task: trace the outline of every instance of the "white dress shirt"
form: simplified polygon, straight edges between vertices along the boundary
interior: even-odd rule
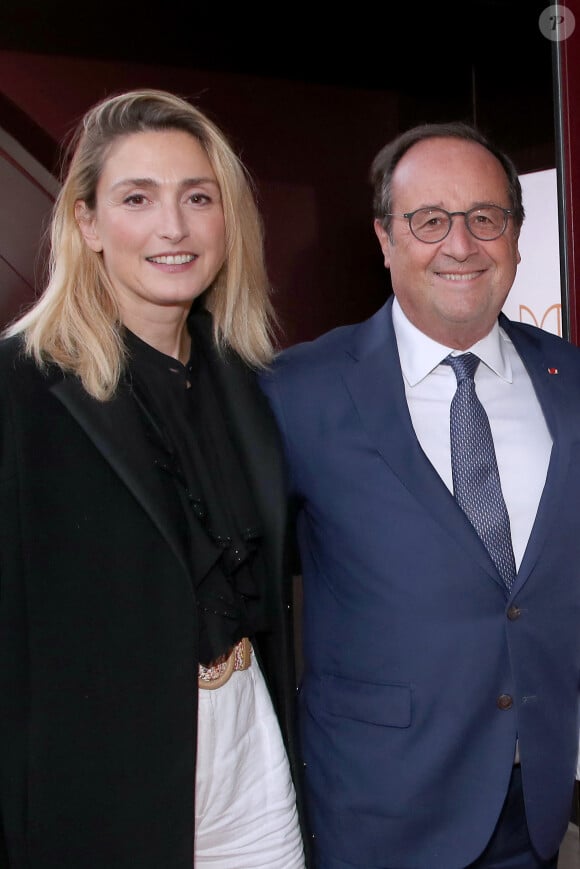
[[[496,452],[503,494],[509,515],[516,568],[520,565],[530,535],[545,482],[552,446],[552,440],[530,378],[511,341],[496,322],[491,333],[468,349],[481,359],[474,378],[478,396],[488,415]],[[439,344],[417,329],[407,318],[395,298],[392,312],[407,400],[412,422],[421,447],[449,489],[453,492],[450,450],[449,406],[458,385],[453,370],[441,361],[456,349]]]

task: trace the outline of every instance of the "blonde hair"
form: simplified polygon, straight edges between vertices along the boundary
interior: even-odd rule
[[[75,215],[75,203],[83,200],[91,211],[96,205],[96,190],[111,144],[119,137],[145,131],[182,130],[194,136],[203,147],[214,170],[221,194],[226,234],[226,260],[211,286],[203,293],[202,302],[213,316],[215,342],[219,348],[232,347],[249,366],[260,369],[272,359],[276,318],[271,304],[264,256],[262,224],[249,173],[219,128],[189,102],[173,94],[158,90],[136,90],[108,97],[88,111],[76,130],[64,157],[71,155],[60,193],[55,203],[50,230],[49,278],[46,288],[34,306],[7,328],[5,335],[23,334],[26,352],[43,368],[48,361],[77,375],[88,393],[101,401],[112,397],[124,367],[125,355],[120,318],[113,288],[106,272],[101,254],[90,250],[83,239]]]

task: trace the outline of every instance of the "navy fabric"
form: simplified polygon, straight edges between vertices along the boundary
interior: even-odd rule
[[[580,490],[580,401],[580,349],[543,330],[500,317],[499,325],[527,368],[553,441],[551,459],[533,527],[510,593],[470,522],[419,444],[409,413],[389,302],[367,322],[340,328],[313,341],[285,350],[260,380],[278,420],[285,447],[292,504],[297,512],[303,595],[303,667],[298,706],[309,819],[317,869],[328,864],[415,869],[463,869],[483,854],[494,832],[509,788],[517,738],[521,758],[526,820],[532,845],[541,860],[550,861],[565,835],[570,817],[578,750],[578,686],[580,682],[580,512],[575,508]]]

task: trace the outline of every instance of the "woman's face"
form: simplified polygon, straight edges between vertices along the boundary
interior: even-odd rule
[[[208,157],[196,138],[182,130],[140,132],[126,135],[115,141],[108,153],[96,191],[96,207],[90,212],[82,201],[77,203],[76,216],[84,238],[91,250],[102,253],[104,265],[115,292],[123,321],[127,325],[139,319],[170,315],[170,310],[189,311],[191,304],[214,280],[225,260],[225,224],[219,187]]]

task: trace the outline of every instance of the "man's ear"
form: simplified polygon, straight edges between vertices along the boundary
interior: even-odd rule
[[[89,209],[84,201],[78,200],[75,204],[75,217],[81,233],[86,243],[91,250],[95,252],[102,252],[103,248],[98,232],[96,224],[96,218],[93,212]]]
[[[384,264],[386,268],[390,268],[390,252],[391,242],[389,234],[379,219],[374,219],[374,229],[378,239],[384,258]]]

